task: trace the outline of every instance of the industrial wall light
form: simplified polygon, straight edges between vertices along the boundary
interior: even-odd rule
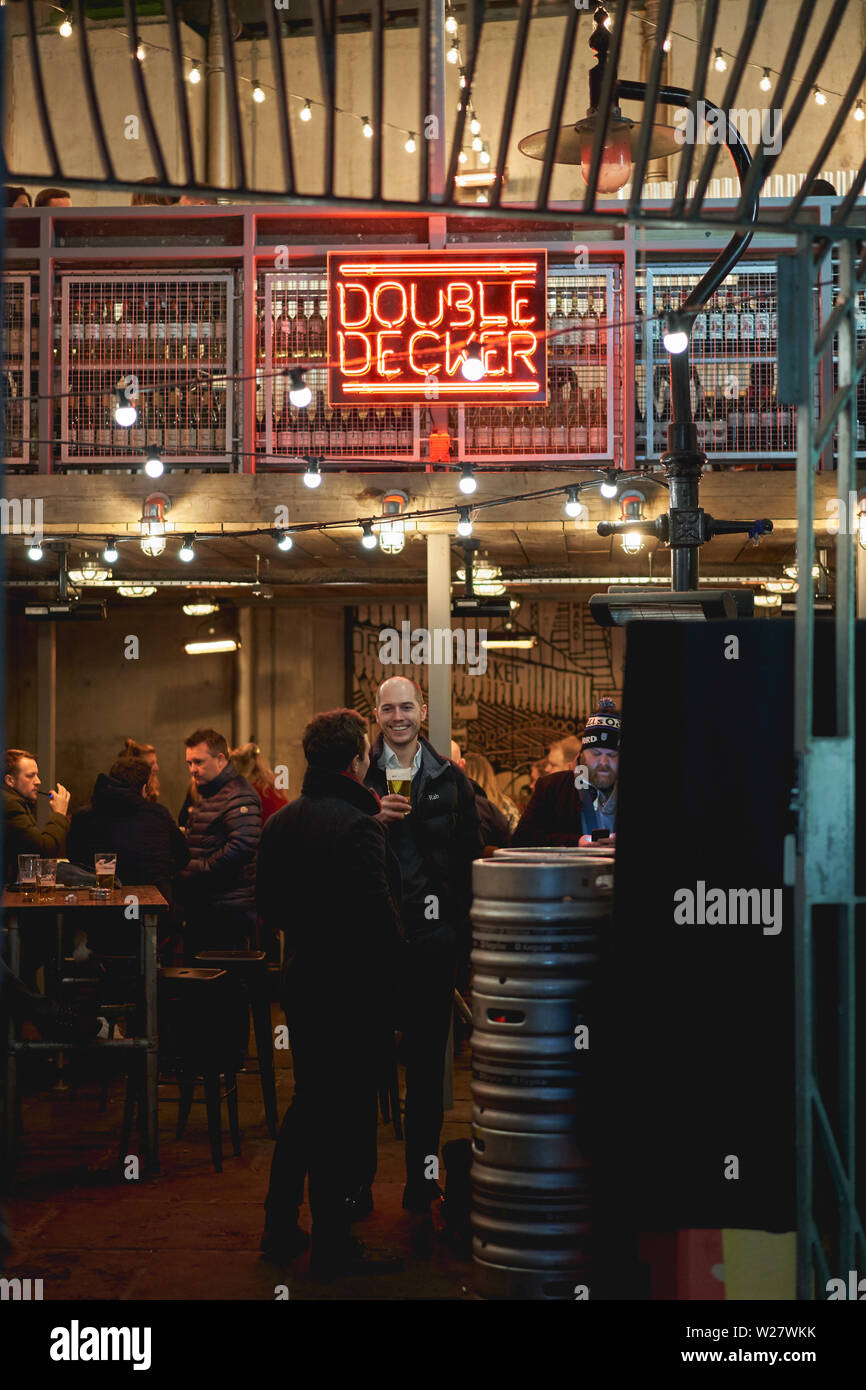
[[[400,518],[408,503],[408,495],[401,491],[395,491],[385,495],[383,499],[383,515],[391,519],[380,524],[378,532],[379,546],[384,553],[395,555],[401,553],[405,544],[405,523]]]

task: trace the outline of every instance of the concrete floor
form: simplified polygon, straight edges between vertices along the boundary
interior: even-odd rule
[[[460,1260],[438,1239],[431,1259],[411,1254],[407,1218],[401,1207],[404,1173],[402,1143],[395,1139],[392,1125],[380,1121],[378,1174],[374,1190],[375,1211],[352,1231],[371,1245],[387,1246],[406,1258],[403,1272],[318,1283],[309,1278],[307,1254],[284,1268],[266,1262],[258,1251],[273,1143],[266,1132],[258,1075],[238,1076],[242,1156],[232,1157],[224,1106],[223,1173],[214,1172],[209,1151],[204,1104],[195,1103],[182,1141],[174,1139],[177,1087],[160,1086],[160,1176],[154,1180],[126,1181],[119,1177],[116,1158],[125,1088],[121,1076],[112,1082],[107,1111],[99,1113],[100,1083],[83,1075],[77,1093],[51,1091],[52,1078],[44,1061],[42,1074],[32,1078],[23,1102],[23,1131],[9,1211],[13,1245],[5,1275],[43,1279],[44,1300],[274,1300],[278,1284],[287,1286],[291,1300],[457,1300],[471,1298],[471,1261]],[[453,1106],[447,1114],[442,1139],[470,1137],[471,1118],[468,1046],[455,1061]],[[281,1120],[293,1092],[290,1053],[276,1052],[278,1109]],[[303,1207],[300,1225],[310,1230],[309,1209]],[[275,1006],[274,1023],[284,1021]]]

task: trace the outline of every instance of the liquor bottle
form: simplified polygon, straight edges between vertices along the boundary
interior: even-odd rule
[[[397,449],[397,421],[395,409],[389,407],[384,413],[384,420],[381,441],[383,449],[390,453],[395,453]]]
[[[211,293],[206,289],[202,293],[199,310],[198,329],[198,344],[200,360],[210,360],[213,354],[214,334],[213,309]]]
[[[568,421],[568,430],[569,450],[574,453],[587,453],[589,446],[589,438],[586,412],[581,391],[577,390],[572,392],[569,398]]]
[[[179,301],[179,313],[181,324],[181,330],[179,342],[180,356],[182,361],[187,362],[190,356],[190,326],[192,314],[190,287],[188,283],[180,286]]]
[[[198,406],[198,449],[203,452],[212,452],[215,446],[213,408],[213,398],[211,392],[206,392],[200,396]]]
[[[296,420],[295,431],[296,450],[299,454],[306,455],[312,453],[312,444],[311,425],[309,409],[306,408],[293,412]]]
[[[101,317],[99,304],[94,296],[90,298],[87,307],[84,330],[85,342],[85,355],[88,360],[99,360],[99,348]]]
[[[180,441],[181,453],[190,454],[197,451],[199,444],[199,427],[198,414],[193,393],[188,391],[185,399],[181,422]]]
[[[17,297],[11,303],[9,307],[8,334],[6,353],[10,357],[20,359],[23,355],[23,305]]]
[[[354,407],[349,411],[346,423],[346,448],[353,453],[360,453],[363,447],[362,424],[358,409]]]
[[[400,412],[397,425],[397,449],[402,454],[411,454],[413,450],[414,423],[413,418],[413,407],[406,406]]]
[[[373,412],[368,410],[361,410],[362,449],[365,454],[375,453],[378,449],[379,437]]]
[[[136,296],[133,302],[131,311],[134,319],[134,338],[136,358],[141,365],[147,357],[147,344],[149,340],[149,322],[148,307],[149,301],[146,295]]]
[[[515,417],[512,435],[514,452],[527,454],[531,451],[532,443],[532,435],[528,409],[519,409]]]
[[[298,311],[293,323],[293,332],[292,353],[295,358],[301,361],[307,360],[308,351],[306,307],[299,298],[298,303]]]
[[[703,395],[699,400],[695,418],[698,447],[707,453],[711,444],[712,426],[709,414],[706,395]]]
[[[264,447],[266,431],[265,392],[264,383],[258,383],[256,389],[255,409],[256,421],[255,436],[256,446]]]
[[[79,406],[77,401],[74,398],[69,404],[67,431],[67,440],[69,447],[72,452],[77,452],[77,447],[80,435],[80,425]]]
[[[728,400],[723,394],[717,394],[714,399],[712,413],[712,447],[714,453],[725,453],[727,446],[728,429],[727,412]]]
[[[329,452],[343,453],[347,447],[346,420],[346,410],[328,406],[326,417],[330,416],[330,422],[328,426],[329,436]]]
[[[607,446],[607,425],[603,394],[601,388],[596,388],[590,392],[590,411],[588,435],[589,452],[594,453],[605,453]]]
[[[608,336],[607,315],[604,298],[602,295],[597,301],[593,299],[590,305],[590,329],[595,335],[596,352],[599,359],[605,362],[608,351]]]
[[[756,329],[756,306],[754,298],[747,299],[744,294],[742,301],[740,316],[739,332],[742,351],[749,354],[753,353],[755,349]]]
[[[776,413],[771,391],[766,391],[760,404],[760,450],[768,452],[776,452],[778,447],[776,419]]]
[[[775,300],[772,300],[770,308],[770,338],[773,344],[776,342],[778,334],[778,320],[777,309]]]
[[[225,363],[227,359],[227,323],[228,303],[222,285],[214,288],[214,333],[213,352],[214,360],[219,363]]]
[[[562,292],[561,297],[562,333],[560,339],[562,347],[561,357],[566,360],[573,360],[577,349],[574,321],[574,306],[571,288],[565,287]]]
[[[719,297],[714,296],[710,303],[708,318],[709,339],[710,351],[712,355],[717,356],[723,352],[724,344],[724,331],[723,312]]]
[[[329,357],[328,334],[327,311],[327,300],[322,298],[319,302],[319,310],[322,323],[322,358],[326,363]]]
[[[507,406],[500,414],[498,411],[494,419],[492,435],[494,449],[497,453],[502,452],[511,453],[513,446],[513,409]]]
[[[92,396],[85,396],[82,401],[79,424],[78,445],[78,454],[91,454],[95,446],[95,403]]]
[[[165,433],[165,450],[167,454],[177,455],[180,447],[180,419],[177,396],[177,390],[172,390],[169,394],[168,406],[166,414]],[[173,320],[169,318],[170,326]]]
[[[758,301],[755,317],[755,343],[757,352],[765,352],[769,351],[770,327],[770,316],[767,301],[763,299]]]
[[[129,298],[125,295],[119,303],[120,314],[117,323],[117,339],[131,356],[135,338],[135,327],[133,315],[133,306]]]
[[[728,452],[737,452],[741,450],[743,442],[743,427],[744,417],[742,397],[738,393],[729,399],[728,416]]]
[[[102,401],[101,415],[96,432],[96,448],[101,452],[109,452],[112,445],[113,413],[111,403],[111,397],[104,397]]]
[[[472,443],[473,449],[477,452],[490,452],[493,446],[493,432],[491,422],[491,411],[487,408],[477,408],[475,414],[474,435]]]
[[[644,395],[638,390],[635,399],[635,454],[639,457],[645,457],[647,450],[647,430]]]
[[[31,359],[31,363],[38,361],[39,353],[39,329],[38,306],[38,298],[31,298],[31,346],[30,351]]]
[[[281,343],[280,354],[281,361],[286,362],[293,355],[295,338],[295,321],[297,314],[297,307],[290,282],[289,291],[284,302],[280,322]]]
[[[552,336],[557,311],[555,287],[552,282],[548,284],[547,295],[546,329],[547,335],[547,354],[550,361],[556,354],[555,342]]]
[[[329,444],[324,405],[324,393],[320,390],[317,394],[316,407],[311,426],[311,445],[313,453],[320,457],[326,454]]]
[[[166,341],[166,359],[175,362],[180,359],[182,339],[182,318],[176,290],[173,290],[168,307],[168,315]]]
[[[575,292],[573,303],[574,322],[573,327],[573,345],[579,351],[589,349],[588,331],[586,322],[588,314],[587,300],[584,294]]]
[[[548,411],[541,406],[526,410],[531,422],[531,448],[533,453],[547,453],[550,449],[550,430],[547,419]]]
[[[707,317],[706,312],[702,311],[695,316],[691,332],[692,344],[700,344],[701,353],[705,351],[707,335]]]
[[[136,420],[128,432],[129,438],[129,446],[139,452],[144,452],[146,437],[146,421],[149,407],[149,403],[146,398],[139,397],[137,404],[137,415]]]
[[[858,347],[863,347],[863,338],[866,338],[866,294],[859,292],[856,297],[854,317],[855,319],[855,331],[857,338]]]
[[[585,346],[593,358],[599,358],[599,321],[594,299],[590,296],[583,323],[583,340]],[[605,336],[601,334],[603,341]]]
[[[636,300],[634,331],[635,351],[635,357],[639,360],[643,355],[645,328],[645,316],[646,310],[644,297],[640,295]]]
[[[661,337],[659,316],[662,311],[662,297],[654,291],[652,299],[647,298],[647,312],[649,316],[646,325],[646,337],[651,361]]]
[[[146,446],[162,450],[164,446],[164,431],[165,427],[163,399],[161,394],[155,394],[146,424]]]
[[[70,341],[71,357],[74,363],[80,364],[84,355],[84,316],[83,307],[80,300],[76,299],[72,305],[70,312]],[[38,323],[36,327],[37,332],[36,349],[32,354],[33,358],[38,358]]]
[[[308,352],[311,359],[320,361],[325,355],[325,324],[319,309],[319,300],[315,299],[313,303],[313,310],[308,322]]]
[[[724,341],[726,354],[732,354],[737,351],[739,344],[739,317],[734,296],[732,295],[726,299],[724,311]]]
[[[103,302],[99,332],[100,356],[104,359],[112,359],[114,355],[114,347],[117,337],[114,303],[110,300]]]

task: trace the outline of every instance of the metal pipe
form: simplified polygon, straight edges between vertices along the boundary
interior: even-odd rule
[[[218,0],[212,0],[210,14],[206,63],[207,121],[207,181],[211,186],[226,189],[231,186],[232,180],[225,61]]]

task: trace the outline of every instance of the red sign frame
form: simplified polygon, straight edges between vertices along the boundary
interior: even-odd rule
[[[546,250],[518,248],[512,252],[422,251],[402,254],[328,252],[328,404],[340,406],[403,406],[418,403],[536,406],[547,402]],[[477,348],[486,369],[478,382],[465,379],[460,370],[468,349]]]

